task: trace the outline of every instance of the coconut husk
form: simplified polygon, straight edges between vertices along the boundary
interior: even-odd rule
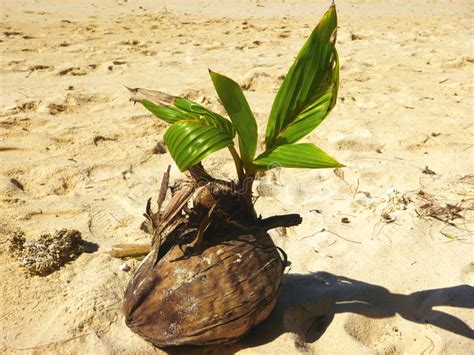
[[[155,265],[153,265],[153,252],[141,264],[126,290],[124,311],[126,315],[126,324],[136,333],[158,346],[185,345],[183,344],[202,345],[235,341],[268,316],[274,306],[281,283],[283,271],[283,264],[278,252],[269,236],[257,231],[245,234],[236,230],[231,232],[229,240],[206,247],[201,254],[185,257],[179,247],[175,246]]]
[[[183,345],[203,345],[234,342],[247,333],[256,325],[268,317],[276,302],[282,279],[285,261],[267,233],[267,229],[298,224],[302,221],[299,215],[278,216],[265,219],[256,218],[255,210],[248,208],[248,196],[244,196],[232,183],[207,178],[205,183],[199,171],[194,170],[201,178],[178,181],[172,190],[174,194],[163,212],[151,213],[148,207],[146,216],[158,218],[160,223],[153,221],[154,229],[152,250],[139,266],[129,283],[125,293],[124,310],[126,322],[130,329],[145,339],[160,347]]]

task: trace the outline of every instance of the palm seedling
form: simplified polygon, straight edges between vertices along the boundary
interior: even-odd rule
[[[127,325],[135,332],[158,346],[191,344],[200,345],[235,341],[268,316],[275,304],[282,278],[285,262],[267,233],[268,229],[299,224],[302,219],[297,215],[276,216],[264,219],[257,217],[252,200],[252,185],[256,174],[276,166],[291,168],[332,168],[343,166],[312,143],[297,143],[316,128],[335,106],[339,83],[339,62],[335,46],[337,23],[336,9],[333,4],[325,14],[296,57],[275,98],[265,132],[265,151],[257,155],[257,123],[239,85],[228,77],[210,71],[211,79],[230,120],[192,101],[160,92],[142,89],[132,89],[132,100],[140,102],[157,117],[170,124],[163,138],[179,170],[188,172],[188,179],[179,180],[171,187],[172,195],[166,209],[160,211],[168,189],[169,170],[165,173],[158,200],[158,212],[153,213],[148,203],[146,215],[153,227],[152,250],[141,264],[130,281],[126,291],[124,306]],[[235,182],[215,179],[204,170],[201,161],[211,154],[224,148],[228,149],[235,163],[238,178]]]

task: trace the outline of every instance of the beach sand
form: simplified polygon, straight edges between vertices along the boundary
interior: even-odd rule
[[[20,1],[4,0],[1,5],[0,168],[0,352],[5,353],[148,353],[161,352],[131,332],[124,323],[121,306],[124,289],[132,273],[119,270],[121,262],[106,253],[116,243],[148,242],[149,236],[140,230],[147,198],[156,198],[163,171],[172,163],[172,180],[182,177],[169,155],[154,151],[167,127],[141,106],[131,104],[126,86],[154,89],[189,98],[223,114],[208,76],[208,68],[229,76],[240,83],[255,114],[262,136],[274,96],[297,52],[330,3],[318,1],[161,1]],[[206,353],[273,354],[312,353],[335,354],[467,354],[473,351],[474,284],[474,160],[472,2],[465,1],[339,1],[337,5],[339,19],[338,46],[341,66],[341,86],[336,108],[308,138],[348,167],[336,170],[274,170],[255,183],[256,211],[266,217],[276,214],[301,213],[303,224],[270,232],[275,242],[287,252],[292,265],[287,269],[280,300],[270,319],[237,344],[210,349]],[[46,277],[29,276],[6,251],[6,240],[20,227],[30,240],[62,228],[77,229],[95,248]],[[232,161],[225,150],[203,161],[206,168],[218,177],[236,179]]]

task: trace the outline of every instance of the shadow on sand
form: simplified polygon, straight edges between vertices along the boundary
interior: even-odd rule
[[[239,342],[231,345],[196,348],[187,348],[165,349],[171,354],[232,354],[241,349],[257,346],[270,342],[285,332],[294,332],[303,342],[310,343],[316,341],[323,335],[337,313],[355,313],[371,318],[388,318],[398,314],[405,319],[413,322],[422,324],[427,323],[467,338],[474,339],[474,331],[462,320],[447,313],[432,309],[438,306],[448,306],[464,308],[474,308],[474,287],[466,285],[420,291],[406,295],[392,293],[386,288],[341,276],[323,272],[319,272],[306,275],[296,274],[289,274],[284,277],[281,294],[273,312],[270,317]]]

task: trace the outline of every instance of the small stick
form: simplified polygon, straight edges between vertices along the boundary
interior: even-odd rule
[[[362,244],[362,242],[358,241],[356,241],[345,238],[338,234],[329,230],[323,229],[323,231],[325,231],[334,235],[348,242],[354,243],[357,244]]]
[[[109,252],[110,255],[115,258],[138,257],[146,255],[152,250],[152,246],[149,244],[117,244],[111,247],[113,248]]]

